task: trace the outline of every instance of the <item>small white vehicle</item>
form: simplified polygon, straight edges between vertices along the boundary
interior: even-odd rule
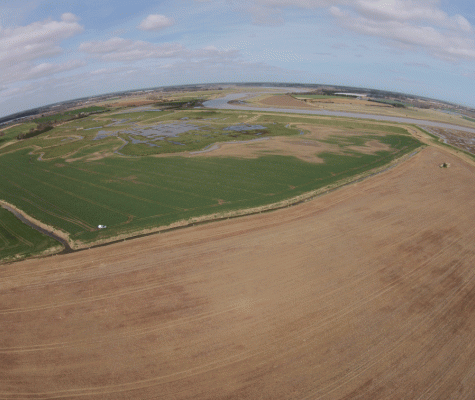
[[[107,227],[108,226],[102,225],[98,225],[98,227],[97,225],[98,229],[103,229]]]

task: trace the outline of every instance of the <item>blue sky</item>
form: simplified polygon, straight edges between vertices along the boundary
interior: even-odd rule
[[[475,4],[467,0],[187,0],[162,1],[141,0],[1,0],[0,9],[0,116],[59,101],[109,92],[166,85],[221,82],[270,81],[348,85],[398,91],[436,98],[475,107]]]

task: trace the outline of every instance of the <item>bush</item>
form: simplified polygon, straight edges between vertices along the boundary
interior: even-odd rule
[[[51,130],[54,128],[51,124],[41,123],[39,124],[38,124],[36,128],[31,128],[29,132],[27,133],[21,133],[17,136],[17,140],[22,140],[34,137]]]

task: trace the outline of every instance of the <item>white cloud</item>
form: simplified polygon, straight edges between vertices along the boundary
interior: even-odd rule
[[[437,26],[450,28],[467,32],[471,32],[471,25],[462,15],[456,15],[451,17],[441,10],[437,8],[437,3],[433,1],[421,0],[416,1],[410,0],[359,0],[354,4],[354,8],[363,16],[368,17],[374,20],[413,21],[424,21]]]
[[[162,58],[177,57],[185,51],[184,47],[179,44],[155,44],[148,42],[136,41],[116,37],[103,41],[84,42],[79,46],[79,50],[93,56],[98,57],[105,61],[135,61],[153,58]]]
[[[75,21],[72,21],[73,14],[66,15],[65,20],[58,21],[48,20],[41,22],[36,22],[29,25],[12,28],[0,29],[0,67],[17,64],[18,63],[42,58],[51,57],[60,54],[62,50],[59,43],[63,40],[73,36],[83,31],[83,27]]]
[[[63,63],[42,63],[35,65],[31,63],[21,63],[13,67],[5,68],[0,75],[0,83],[5,84],[10,84],[16,82],[32,80],[52,75],[77,69],[86,65],[86,62],[82,60],[73,60]]]
[[[65,22],[76,22],[80,19],[78,17],[73,14],[68,12],[69,13],[63,13],[61,16],[61,20]]]
[[[233,5],[250,14],[254,23],[264,25],[283,23],[283,9],[291,7],[305,9],[327,9],[342,27],[355,32],[384,39],[393,46],[403,47],[407,50],[424,50],[431,56],[450,61],[471,60],[475,59],[475,38],[473,32],[473,28],[467,19],[458,14],[452,16],[441,10],[439,0],[229,0]]]
[[[300,8],[309,9],[324,8],[348,0],[228,0],[229,3],[238,11],[246,13],[250,15],[253,23],[257,25],[277,26],[284,24],[284,17],[283,8]]]
[[[214,46],[208,46],[201,49],[193,50],[186,50],[183,54],[182,58],[191,59],[207,59],[215,61],[213,62],[223,61],[234,60],[240,56],[239,50],[233,49],[220,50]]]
[[[0,98],[0,102],[4,102],[11,99],[10,98],[14,96],[21,95],[31,90],[33,88],[30,84],[30,86],[18,87],[8,88],[2,87],[2,93],[1,91],[2,96]]]
[[[130,40],[116,37],[103,41],[84,42],[79,46],[79,50],[104,61],[113,61],[132,62],[147,59],[174,58],[188,59],[199,58],[221,58],[225,59],[234,58],[238,55],[236,50],[220,50],[211,46],[202,49],[194,50],[187,49],[183,45],[175,43],[155,44],[150,42]]]
[[[386,39],[393,44],[411,50],[424,49],[429,55],[450,61],[457,61],[463,59],[470,60],[475,58],[475,44],[473,38],[468,34],[459,31],[438,29],[437,27],[420,24],[414,24],[402,18],[396,19],[373,19],[357,14],[348,10],[343,10],[337,7],[331,7],[330,11],[333,16],[338,19],[341,25],[346,28],[362,34]]]
[[[341,3],[343,1],[333,0],[256,0],[255,3],[258,3],[264,6],[282,8],[286,7],[311,8],[316,8],[327,7],[333,4],[337,3]]]
[[[255,5],[250,5],[246,6],[246,10],[252,17],[253,23],[259,25],[276,26],[284,24],[284,19],[280,10],[277,10],[259,5],[259,4]]]
[[[268,9],[297,8],[311,9],[336,7],[340,6],[349,8],[355,10],[363,16],[375,19],[398,20],[427,21],[438,26],[449,27],[466,31],[471,31],[472,27],[467,19],[458,14],[451,17],[439,8],[440,0],[228,0],[235,5],[246,5],[249,10],[254,9],[251,7],[264,7]]]
[[[467,72],[462,74],[463,76],[468,78],[473,79],[475,80],[475,72]]]
[[[24,75],[23,80],[34,79],[62,72],[64,72],[79,68],[87,64],[82,60],[73,60],[68,62],[60,64],[46,63],[42,63],[33,67]]]
[[[174,20],[163,15],[155,14],[151,14],[142,21],[137,28],[141,30],[148,31],[155,31],[160,30],[166,27],[168,27],[174,24]]]
[[[256,55],[251,57],[251,61],[263,61],[267,62],[271,61],[290,62],[301,62],[305,61],[305,58],[293,52],[289,51],[285,51],[270,49],[265,49]]]
[[[148,65],[138,64],[131,66],[127,64],[120,67],[100,68],[93,71],[85,71],[66,77],[55,76],[29,84],[24,83],[12,88],[8,88],[1,92],[0,101],[0,114],[6,115],[21,110],[70,99],[98,94],[148,87],[184,84],[191,84],[199,82],[248,81],[287,81],[303,79],[309,75],[300,71],[288,70],[259,63],[252,63],[234,59],[219,58],[223,52],[218,49],[210,48],[200,50],[201,54],[211,56],[207,58],[180,59],[162,64],[162,60],[157,60],[153,69]],[[218,58],[213,58],[212,54]]]
[[[0,29],[0,71],[0,82],[7,84],[24,80],[34,79],[57,73],[74,69],[84,65],[84,63],[77,60],[60,64],[41,62],[37,65],[37,62],[60,55],[63,51],[60,45],[62,41],[83,31],[83,27],[77,23],[77,19],[74,14],[64,13],[60,21],[48,20],[33,23],[26,26],[20,26],[12,28]]]
[[[414,67],[428,69],[432,69],[432,68],[429,64],[425,63],[413,62],[406,62],[403,64],[410,67]]]
[[[382,20],[417,21],[428,21],[433,25],[461,30],[467,32],[471,32],[472,28],[468,20],[461,15],[457,14],[452,17],[438,8],[439,0],[328,0],[230,0],[232,4],[245,5],[250,12],[257,9],[261,12],[264,7],[270,11],[281,10],[289,7],[309,9],[339,7],[347,7],[356,11],[361,15],[371,19]]]
[[[94,70],[90,72],[91,77],[92,76],[99,75],[107,75],[112,74],[117,72],[117,68],[99,68],[101,69]]]

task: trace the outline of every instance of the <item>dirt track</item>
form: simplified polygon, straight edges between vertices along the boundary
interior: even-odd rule
[[[444,152],[429,147],[395,169],[298,206],[269,213],[209,224],[77,253],[2,266],[0,273],[0,398],[196,399],[472,399],[475,392],[475,256],[474,229],[475,168]],[[450,162],[451,168],[439,169],[440,162]]]

